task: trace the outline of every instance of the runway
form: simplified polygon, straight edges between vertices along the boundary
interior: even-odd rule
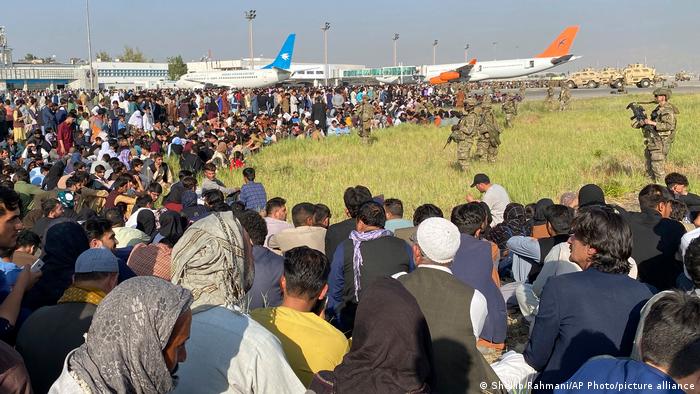
[[[572,98],[579,99],[616,96],[610,93],[617,90],[602,86],[594,89],[585,88],[571,89]],[[696,80],[677,83],[678,87],[671,89],[674,94],[687,94],[700,93],[700,81]],[[544,100],[546,93],[546,88],[527,89],[525,96],[526,101],[535,100]],[[640,88],[634,87],[627,87],[628,94],[651,94],[656,87]],[[555,99],[558,99],[559,88],[555,88]],[[516,89],[503,90],[505,91],[517,93]]]

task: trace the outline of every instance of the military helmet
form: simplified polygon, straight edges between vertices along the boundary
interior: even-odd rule
[[[477,105],[477,100],[474,98],[470,97],[465,100],[465,105],[473,107]]]
[[[653,92],[653,94],[656,98],[656,96],[661,96],[662,95],[666,97],[666,100],[669,100],[671,97],[671,90],[667,88],[659,87],[660,88],[656,88]]]

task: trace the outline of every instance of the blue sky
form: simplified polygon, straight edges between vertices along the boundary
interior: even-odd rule
[[[577,24],[582,26],[572,51],[585,57],[563,70],[592,66],[613,66],[645,61],[667,73],[684,69],[700,73],[699,28],[700,0],[600,0],[578,1],[571,0],[415,1],[356,0],[352,1],[312,0],[286,1],[219,0],[197,1],[171,0],[91,0],[93,54],[103,49],[113,55],[120,53],[125,45],[139,47],[147,57],[161,60],[180,53],[186,61],[200,58],[210,50],[216,59],[237,59],[248,55],[247,22],[242,15],[245,10],[257,9],[257,17],[254,22],[255,55],[274,56],[289,32],[297,33],[294,61],[323,62],[322,23],[331,22],[329,33],[329,62],[372,65],[392,65],[392,33],[399,33],[398,60],[408,65],[432,63],[432,41],[438,39],[437,63],[459,62],[463,60],[465,43],[471,44],[469,56],[484,60],[532,56],[543,50],[566,25]],[[84,0],[13,1],[3,6],[3,15],[12,17],[0,21],[7,29],[9,44],[14,48],[16,60],[29,52],[42,57],[56,55],[59,60],[87,56]]]

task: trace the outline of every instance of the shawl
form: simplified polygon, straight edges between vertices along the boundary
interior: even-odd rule
[[[86,337],[86,342],[75,351],[67,361],[69,370],[83,386],[89,388],[92,393],[167,393],[174,389],[173,377],[166,365],[162,352],[168,343],[177,319],[188,310],[192,302],[192,296],[189,291],[159,278],[151,277],[135,277],[124,282],[108,294],[102,301],[97,309]]]
[[[351,349],[334,371],[336,392],[377,393],[430,393],[427,382],[432,378],[432,345],[428,325],[415,298],[396,279],[383,278],[377,280],[365,290],[362,302],[358,304]]]
[[[362,233],[355,230],[351,232],[349,237],[353,243],[353,266],[354,292],[355,302],[359,302],[360,280],[361,275],[360,271],[363,261],[360,249],[361,243],[363,242],[372,240],[387,236],[393,235],[391,231],[383,229],[378,229]]]
[[[247,298],[244,294],[251,288],[254,269],[252,262],[252,248],[239,221],[233,216],[232,212],[215,212],[191,225],[173,248],[172,255],[172,282],[191,290],[194,298],[193,307],[197,312],[219,306],[223,306],[232,309],[238,307],[244,311],[247,310]]]

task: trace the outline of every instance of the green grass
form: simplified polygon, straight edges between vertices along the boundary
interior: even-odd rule
[[[585,183],[596,183],[604,189],[609,199],[631,206],[636,193],[648,182],[644,175],[643,140],[640,130],[630,128],[630,112],[624,108],[631,101],[649,101],[649,96],[628,95],[584,100],[573,100],[569,111],[563,113],[546,111],[541,102],[528,102],[521,104],[514,128],[504,130],[497,164],[473,163],[469,170],[463,173],[452,166],[456,159],[456,144],[442,149],[449,133],[447,128],[407,125],[373,132],[376,142],[368,147],[361,144],[357,136],[329,138],[320,142],[306,140],[281,142],[248,159],[246,165],[255,167],[258,180],[266,186],[268,197],[279,196],[287,198],[289,208],[300,202],[323,202],[331,208],[335,222],[344,218],[343,192],[348,186],[360,184],[368,186],[372,193],[402,199],[407,218],[419,204],[435,203],[448,215],[452,207],[463,202],[468,191],[478,196],[478,191],[469,187],[474,174],[480,172],[488,174],[494,182],[505,186],[512,200],[526,204],[548,196],[556,201],[563,192],[576,191]],[[672,101],[679,109],[677,137],[671,151],[667,172],[679,171],[689,176],[692,189],[698,190],[700,167],[697,146],[700,141],[696,128],[700,123],[700,95],[676,95]],[[242,179],[240,171],[221,170],[218,176],[228,185],[241,185]],[[494,107],[502,124],[499,106]],[[654,105],[646,105],[648,114]]]

